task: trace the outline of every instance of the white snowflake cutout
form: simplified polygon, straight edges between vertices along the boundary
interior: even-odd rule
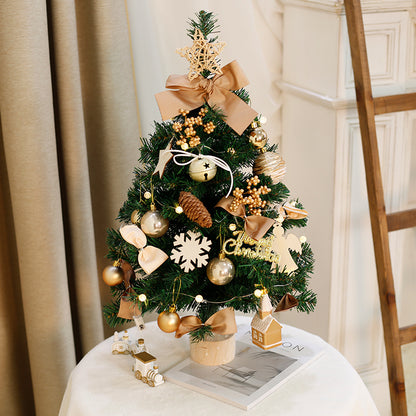
[[[188,233],[182,233],[174,237],[174,247],[169,258],[179,265],[186,273],[196,268],[194,267],[200,267],[205,266],[208,262],[208,253],[211,247],[211,241],[206,238],[202,234],[191,231],[186,232]]]

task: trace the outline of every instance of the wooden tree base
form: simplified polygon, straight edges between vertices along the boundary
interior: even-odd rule
[[[213,366],[227,363],[233,360],[235,356],[235,338],[234,334],[230,335],[223,335],[215,334],[211,337],[208,337],[203,341],[192,343],[190,348],[191,354],[191,358],[197,363],[208,366]]]

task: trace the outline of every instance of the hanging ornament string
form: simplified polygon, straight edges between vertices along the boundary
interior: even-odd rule
[[[181,274],[174,279],[172,291],[172,306],[176,306],[177,301],[180,294],[181,286]],[[177,283],[179,281],[176,295],[176,299],[175,296],[175,291]]]
[[[233,174],[231,169],[229,165],[223,160],[215,156],[209,155],[204,155],[200,154],[196,155],[192,153],[181,150],[168,150],[174,155],[173,160],[178,166],[185,166],[191,164],[195,160],[200,158],[204,158],[209,160],[219,167],[229,172],[230,174],[230,185],[229,190],[226,196],[229,196],[233,188]],[[179,157],[185,157],[191,159],[184,162],[178,160]]]

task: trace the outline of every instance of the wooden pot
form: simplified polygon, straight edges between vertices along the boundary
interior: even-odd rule
[[[191,343],[190,350],[192,360],[202,365],[213,366],[224,364],[233,360],[235,356],[235,338],[234,334],[226,335],[215,334],[212,336],[207,336],[203,341]]]

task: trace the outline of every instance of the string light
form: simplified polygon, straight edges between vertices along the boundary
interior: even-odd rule
[[[140,302],[145,302],[147,300],[147,296],[144,294],[140,294],[138,298]]]

